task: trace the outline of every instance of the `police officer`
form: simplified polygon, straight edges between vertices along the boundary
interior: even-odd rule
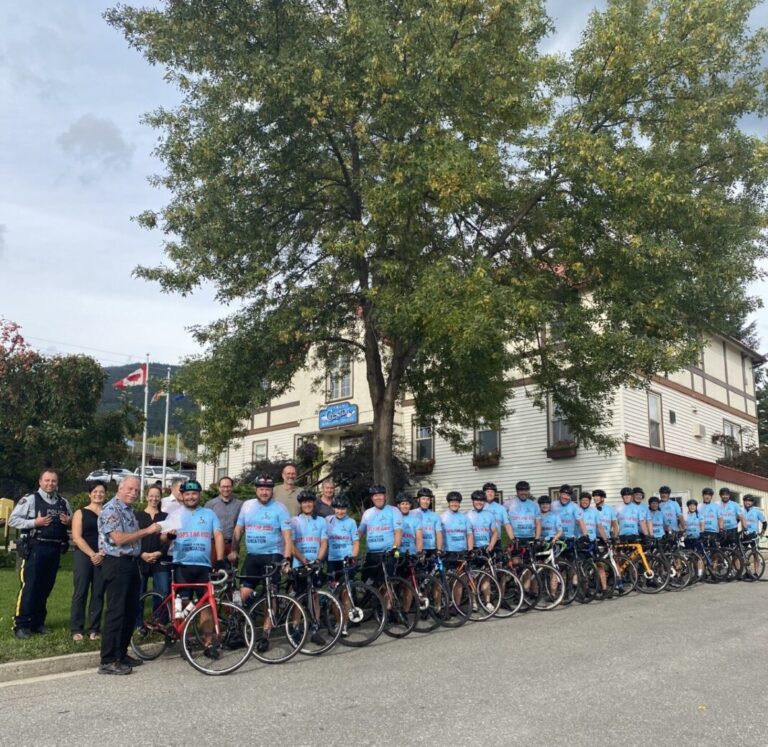
[[[38,491],[22,498],[14,508],[9,519],[9,525],[21,531],[19,545],[27,547],[27,557],[23,559],[20,569],[20,589],[15,610],[14,635],[20,639],[29,638],[33,633],[44,635],[50,632],[45,623],[47,613],[46,604],[54,585],[60,562],[61,554],[68,549],[68,531],[71,521],[71,510],[68,502],[57,493],[59,476],[55,470],[47,469],[40,474]]]

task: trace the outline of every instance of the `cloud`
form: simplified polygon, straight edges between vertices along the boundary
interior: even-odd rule
[[[89,181],[96,177],[98,172],[103,169],[112,170],[127,167],[130,163],[135,147],[125,140],[116,124],[108,119],[103,119],[91,114],[84,114],[55,140],[65,153],[75,157],[84,169],[81,178]]]

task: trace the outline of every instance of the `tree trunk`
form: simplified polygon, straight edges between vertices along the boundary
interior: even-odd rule
[[[394,478],[392,466],[394,415],[395,398],[390,396],[388,390],[386,394],[381,400],[378,407],[374,407],[373,428],[373,463],[374,481],[386,486],[388,502],[393,503],[395,499],[394,490]]]

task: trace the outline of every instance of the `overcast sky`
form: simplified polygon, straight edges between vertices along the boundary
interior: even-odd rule
[[[159,106],[173,106],[179,96],[163,81],[161,69],[151,67],[137,51],[128,48],[122,36],[103,22],[101,14],[114,3],[97,0],[39,0],[29,3],[0,3],[0,155],[0,316],[21,323],[24,336],[33,346],[47,353],[87,352],[108,365],[140,360],[148,352],[154,361],[175,363],[183,356],[199,352],[186,328],[218,318],[224,311],[205,290],[186,299],[160,293],[157,285],[131,277],[137,264],[155,265],[162,261],[161,233],[141,230],[129,219],[143,210],[163,206],[166,195],[149,185],[146,178],[163,167],[150,155],[158,134],[140,122],[141,115]],[[558,34],[546,45],[547,51],[569,49],[578,39],[593,3],[550,0],[549,8],[558,26]],[[768,346],[768,311],[759,315],[759,331],[764,347]],[[766,4],[757,13],[757,22],[768,23]],[[768,285],[754,290],[765,295]]]

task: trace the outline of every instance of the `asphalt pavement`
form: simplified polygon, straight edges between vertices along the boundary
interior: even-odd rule
[[[580,605],[550,612],[535,612],[399,640],[382,638],[367,649],[337,648],[320,658],[300,657],[282,665],[263,665],[253,660],[231,676],[207,677],[194,671],[183,659],[174,656],[143,665],[128,677],[100,676],[93,670],[0,684],[0,745],[228,745],[402,745],[446,743],[456,745],[697,745],[768,745],[768,702],[766,646],[768,639],[768,583],[735,583]]]

